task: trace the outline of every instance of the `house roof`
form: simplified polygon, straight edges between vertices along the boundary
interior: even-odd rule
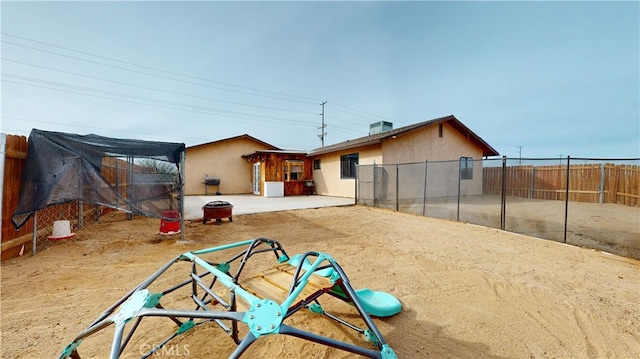
[[[277,147],[260,140],[251,136],[247,134],[242,134],[244,135],[241,135],[215,141],[200,144],[192,146],[186,148],[187,150],[191,149],[219,143],[227,141],[230,141],[242,138],[245,138],[261,144],[271,149],[272,150],[279,150],[281,149]]]
[[[385,132],[366,136],[319,148],[313,150],[308,152],[308,156],[312,156],[334,152],[358,147],[380,143],[387,139],[426,127],[446,122],[476,145],[481,148],[484,156],[496,156],[500,154],[486,142],[472,131],[456,118],[452,115],[434,119],[406,126]]]
[[[261,154],[267,153],[278,154],[300,155],[307,155],[306,151],[294,150],[282,150],[279,149],[275,150],[256,150],[254,153],[250,154],[242,155],[243,158],[250,158],[255,157]]]

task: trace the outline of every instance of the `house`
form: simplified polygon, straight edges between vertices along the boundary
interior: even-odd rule
[[[481,166],[473,165],[474,161],[480,160],[484,157],[500,155],[497,151],[452,115],[393,129],[391,122],[374,123],[370,128],[370,134],[367,136],[312,150],[307,155],[313,164],[313,179],[317,194],[345,197],[354,197],[355,191],[356,165],[409,163],[429,161],[444,161],[461,159],[471,172],[481,171]],[[476,173],[474,177],[481,180],[468,182],[468,193],[476,193],[482,190],[481,173]]]
[[[342,197],[355,197],[355,187],[356,165],[389,164],[431,161],[448,161],[462,159],[470,176],[478,179],[465,182],[465,193],[471,194],[481,191],[482,187],[480,171],[482,158],[499,155],[497,151],[452,115],[394,129],[391,123],[383,121],[370,125],[370,135],[313,150],[309,152],[281,149],[245,134],[239,136],[186,148],[186,194],[212,194],[217,192],[218,188],[208,190],[205,181],[206,176],[220,180],[220,192],[224,194],[254,194],[269,197],[300,195],[312,193]]]
[[[185,195],[198,195],[219,193],[226,194],[248,194],[253,193],[252,171],[252,163],[241,156],[260,150],[280,150],[279,148],[248,135],[242,135],[207,143],[197,145],[186,148],[185,165]],[[216,179],[219,185],[206,185],[205,178]]]

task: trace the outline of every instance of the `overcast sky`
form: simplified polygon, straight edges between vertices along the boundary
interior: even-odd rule
[[[28,136],[33,127],[44,130],[185,143],[188,147],[245,133],[283,149],[309,150],[320,147],[322,101],[326,126],[325,146],[367,135],[371,122],[391,121],[395,128],[452,114],[502,154],[511,157],[554,157],[562,156],[602,158],[640,157],[640,2],[158,2],[2,2],[2,85],[1,132]]]

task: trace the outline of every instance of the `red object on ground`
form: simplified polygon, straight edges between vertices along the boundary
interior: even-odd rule
[[[161,214],[163,218],[161,219],[160,230],[160,234],[165,235],[171,235],[180,233],[180,215],[178,211],[163,211]],[[164,219],[168,217],[170,219]]]
[[[221,201],[213,201],[208,203],[203,206],[203,224],[205,224],[208,220],[212,219],[216,219],[216,224],[221,224],[223,218],[228,217],[229,221],[232,222],[232,210],[233,206],[229,202]]]

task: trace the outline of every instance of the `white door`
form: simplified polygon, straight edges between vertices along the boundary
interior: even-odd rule
[[[261,195],[260,190],[260,167],[261,163],[254,163],[253,168],[253,194],[257,195]]]

